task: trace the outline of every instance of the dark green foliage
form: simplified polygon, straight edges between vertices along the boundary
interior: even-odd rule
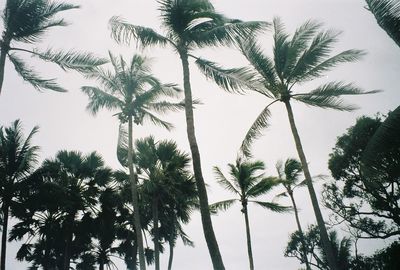
[[[385,128],[380,118],[361,117],[345,134],[338,138],[336,145],[329,158],[329,168],[335,181],[324,186],[324,201],[326,206],[334,212],[338,221],[345,220],[351,226],[363,232],[361,237],[374,238],[385,238],[400,234],[400,209],[398,205],[400,198],[400,142],[399,137],[393,135],[390,144],[384,136],[381,143],[377,146],[380,151],[374,151],[373,164],[366,168],[362,163],[363,151],[375,135],[377,131]]]
[[[66,52],[51,49],[42,52],[36,49],[32,49],[23,45],[35,44],[43,40],[44,35],[53,27],[62,26],[66,26],[67,22],[61,18],[55,18],[61,12],[79,8],[78,6],[62,2],[55,2],[47,0],[7,0],[3,12],[3,20],[4,28],[1,39],[0,74],[0,93],[2,87],[4,76],[4,69],[7,57],[8,57],[18,74],[38,90],[43,90],[47,89],[64,92],[66,90],[57,83],[55,79],[45,79],[38,75],[34,69],[26,65],[22,58],[17,55],[17,53],[25,54],[39,58],[45,61],[52,62],[64,69],[70,69],[85,72],[91,71],[94,67],[106,63],[105,59],[98,58],[90,53],[84,53],[71,50]]]
[[[400,2],[397,0],[366,0],[367,5],[369,10],[375,17],[380,27],[385,30],[388,35],[394,40],[400,48]]]

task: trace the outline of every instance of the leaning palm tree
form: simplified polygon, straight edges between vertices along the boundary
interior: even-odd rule
[[[40,41],[50,28],[67,25],[66,21],[61,18],[54,18],[61,12],[78,8],[78,6],[62,2],[57,3],[47,0],[7,0],[4,8],[2,17],[4,28],[0,42],[0,94],[3,85],[4,75],[6,61],[7,57],[13,65],[18,74],[37,89],[40,90],[48,89],[56,91],[67,91],[53,79],[46,79],[37,74],[31,67],[27,66],[23,59],[16,53],[26,54],[30,56],[34,56],[46,61],[52,62],[58,65],[63,69],[70,69],[85,72],[98,65],[104,64],[106,60],[97,58],[89,53],[82,53],[70,50],[65,52],[60,50],[49,49],[45,51],[41,51],[37,49],[32,49],[31,46]]]
[[[385,30],[387,34],[391,37],[396,44],[400,47],[400,2],[397,0],[366,0],[367,5],[369,10],[375,17],[380,27]]]
[[[290,210],[290,208],[280,205],[274,202],[260,201],[254,199],[269,192],[274,187],[280,183],[273,177],[265,177],[262,172],[265,168],[263,161],[245,161],[238,157],[235,164],[228,164],[231,180],[227,179],[218,167],[214,167],[214,172],[217,178],[219,184],[229,191],[238,196],[238,198],[230,199],[218,202],[210,205],[210,209],[214,212],[218,210],[226,210],[237,201],[241,202],[242,208],[241,210],[244,215],[245,221],[248,253],[250,269],[254,270],[254,264],[252,252],[250,229],[248,214],[248,202],[254,203],[275,212],[284,212]]]
[[[279,179],[285,189],[285,192],[278,194],[277,197],[284,196],[289,196],[291,201],[295,216],[296,222],[300,236],[302,245],[302,253],[303,261],[306,265],[307,270],[311,270],[307,257],[306,244],[305,244],[303,231],[300,222],[298,213],[298,209],[295,201],[293,191],[298,187],[305,186],[305,181],[300,181],[300,176],[302,172],[302,167],[300,162],[295,159],[290,159],[286,160],[283,165],[282,161],[277,162],[276,167],[278,174]]]
[[[208,199],[204,180],[201,167],[200,153],[195,134],[193,108],[192,92],[190,80],[189,58],[194,49],[218,45],[229,45],[233,43],[235,37],[239,36],[244,38],[267,26],[266,22],[244,22],[237,20],[229,19],[216,11],[211,3],[207,0],[159,0],[162,24],[166,32],[165,36],[150,28],[130,24],[117,17],[113,17],[110,22],[112,30],[112,35],[117,42],[129,43],[133,38],[140,45],[144,47],[153,46],[157,45],[162,46],[170,45],[180,57],[183,71],[183,82],[185,97],[185,109],[187,129],[187,134],[192,156],[194,172],[197,188],[199,193],[200,209],[204,234],[214,269],[224,269],[223,263],[212,225],[211,219],[208,207]]]
[[[163,84],[150,73],[150,64],[148,58],[138,55],[134,55],[128,63],[121,57],[115,57],[110,53],[110,58],[114,71],[98,68],[87,75],[97,80],[101,86],[100,87],[86,86],[82,87],[82,91],[88,95],[90,100],[87,109],[94,114],[103,108],[115,111],[121,123],[120,130],[119,149],[128,149],[127,159],[121,160],[122,164],[128,167],[130,176],[131,188],[134,212],[134,221],[138,247],[139,259],[141,270],[145,269],[145,263],[141,225],[139,211],[138,196],[136,174],[133,164],[133,123],[141,126],[146,119],[169,130],[173,125],[160,119],[154,112],[159,113],[164,113],[168,111],[175,111],[183,108],[183,103],[173,103],[162,99],[167,97],[174,98],[179,96],[180,90],[172,84]],[[128,133],[127,135],[123,125],[128,122]]]
[[[226,69],[222,68],[217,64],[199,58],[196,62],[206,75],[227,91],[241,91],[249,89],[258,93],[270,100],[250,128],[246,135],[241,148],[245,155],[250,155],[250,144],[261,135],[261,131],[268,126],[271,105],[281,101],[285,106],[296,147],[302,166],[318,225],[321,232],[321,238],[331,269],[336,269],[334,255],[329,239],[313,185],[307,161],[296,125],[292,108],[292,101],[297,101],[307,105],[327,109],[333,109],[343,111],[350,111],[357,108],[352,105],[345,104],[341,98],[345,95],[357,95],[378,92],[376,91],[365,92],[351,83],[337,82],[330,82],[322,85],[308,92],[295,92],[295,86],[316,79],[329,70],[341,63],[357,61],[365,54],[361,51],[352,49],[344,51],[334,56],[330,56],[333,44],[337,41],[338,33],[330,30],[322,32],[320,24],[309,20],[298,28],[292,37],[285,32],[285,27],[279,19],[275,18],[273,22],[274,34],[273,38],[274,42],[273,58],[266,56],[257,42],[252,39],[238,41],[238,46],[243,54],[250,63],[249,67]]]
[[[1,250],[0,269],[5,270],[8,224],[10,212],[17,208],[21,208],[21,201],[25,194],[29,193],[29,187],[33,184],[30,178],[37,160],[39,147],[32,145],[31,139],[38,130],[38,127],[34,127],[26,138],[24,138],[21,122],[17,120],[12,123],[10,127],[0,127],[0,200],[2,220],[2,231]]]

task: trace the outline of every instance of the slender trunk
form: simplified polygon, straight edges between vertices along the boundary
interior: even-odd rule
[[[254,270],[253,254],[252,253],[251,239],[250,228],[248,216],[247,202],[244,202],[243,205],[243,211],[245,219],[246,233],[247,241],[248,259],[249,257],[250,270]]]
[[[313,185],[311,176],[301,142],[295,123],[293,112],[289,101],[284,101],[287,111],[291,129],[294,139],[298,154],[301,162],[307,185],[312,204],[316,218],[320,233],[322,245],[325,253],[327,257],[328,263],[330,270],[336,270],[338,269],[333,249],[329,239],[328,235],[323,218],[319,205],[316,193]]]
[[[136,181],[134,168],[133,163],[133,137],[132,116],[129,116],[128,123],[128,163],[129,173],[131,185],[132,201],[134,212],[134,224],[136,235],[136,240],[138,249],[139,257],[139,262],[140,270],[144,270],[146,269],[144,253],[142,233],[141,226],[139,209],[138,194],[137,185]]]
[[[2,235],[1,250],[1,257],[0,268],[1,270],[5,270],[6,254],[7,237],[8,225],[9,212],[9,208],[8,204],[4,204],[3,207],[2,211],[3,213]]]
[[[154,197],[153,200],[152,204],[153,212],[153,230],[154,236],[153,240],[154,244],[155,264],[155,270],[160,270],[160,263],[159,258],[160,254],[159,243],[159,234],[158,221],[159,217],[158,208],[158,201],[157,197]]]
[[[104,264],[102,261],[99,265],[99,270],[104,270]]]
[[[169,255],[168,266],[168,270],[172,270],[172,264],[173,260],[174,252],[173,253],[174,249],[173,242],[171,241],[169,241]]]
[[[223,270],[225,269],[220,252],[213,228],[209,210],[208,198],[204,179],[202,174],[200,154],[195,135],[194,120],[191,89],[188,56],[186,51],[180,51],[180,55],[182,63],[184,82],[185,106],[185,110],[187,129],[187,134],[191,152],[194,172],[200,205],[200,209],[203,231],[213,266],[214,270]]]
[[[306,269],[309,270],[311,270],[308,260],[307,255],[307,253],[305,239],[304,235],[300,222],[297,208],[292,191],[290,191],[288,192],[294,209],[295,217],[299,233],[300,233],[302,246],[302,253],[303,259],[306,265]]]
[[[63,269],[65,270],[69,270],[70,268],[71,247],[73,236],[73,232],[72,228],[75,217],[75,214],[68,217],[66,224],[67,239],[66,240],[64,252],[64,256]]]
[[[3,35],[3,39],[1,40],[0,51],[1,49],[0,56],[0,96],[3,84],[4,79],[5,65],[6,57],[9,50],[10,42],[10,38],[5,37],[8,35],[4,34],[6,35]]]

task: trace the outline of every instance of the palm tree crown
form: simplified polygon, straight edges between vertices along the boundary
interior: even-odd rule
[[[38,127],[34,127],[26,138],[24,139],[21,122],[17,120],[12,123],[10,127],[0,127],[0,196],[2,235],[0,265],[0,269],[5,270],[8,223],[10,209],[16,211],[25,207],[21,203],[25,196],[30,193],[30,187],[35,183],[31,181],[30,176],[33,172],[37,160],[39,147],[32,145],[31,139],[38,130]]]
[[[45,51],[36,50],[25,46],[34,44],[42,40],[44,36],[50,28],[68,25],[64,19],[55,17],[61,12],[79,8],[78,6],[62,2],[57,3],[47,0],[7,0],[2,16],[4,28],[0,42],[1,55],[0,56],[0,94],[3,85],[5,61],[7,57],[14,66],[18,74],[37,89],[40,90],[48,89],[56,91],[67,91],[53,79],[46,79],[37,74],[32,68],[26,65],[22,58],[17,55],[17,52],[31,55],[46,61],[52,62],[58,65],[63,69],[72,69],[82,72],[86,72],[99,65],[104,64],[106,60],[98,58],[89,53],[83,53],[71,50],[66,52],[59,50],[49,49]]]
[[[265,169],[265,164],[261,161],[251,161],[238,158],[235,164],[228,164],[231,180],[227,179],[218,167],[214,167],[214,171],[216,175],[219,184],[229,191],[238,196],[238,198],[225,200],[215,203],[210,206],[210,209],[215,212],[217,210],[225,210],[238,200],[242,205],[242,213],[244,213],[246,230],[248,255],[249,259],[250,269],[253,270],[254,266],[251,243],[250,228],[248,214],[248,203],[251,202],[275,212],[284,212],[289,210],[290,208],[280,205],[274,202],[260,201],[254,199],[269,192],[274,187],[280,183],[273,177],[265,177],[263,173],[259,172]]]

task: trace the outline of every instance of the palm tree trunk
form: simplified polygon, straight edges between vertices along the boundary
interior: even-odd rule
[[[1,252],[0,268],[1,270],[5,270],[6,254],[7,237],[8,225],[9,211],[9,207],[7,203],[5,203],[2,208],[3,220],[2,233]]]
[[[312,204],[316,218],[320,233],[322,245],[327,258],[330,270],[338,270],[338,269],[333,249],[330,241],[328,235],[323,218],[319,205],[318,201],[317,196],[314,189],[311,176],[301,142],[295,123],[293,112],[289,101],[284,101],[287,111],[291,129],[294,139],[298,154],[301,162],[307,185]]]
[[[160,270],[160,263],[159,259],[160,255],[159,242],[159,234],[158,221],[159,217],[158,208],[158,201],[157,197],[154,197],[153,200],[152,204],[153,212],[153,230],[154,236],[153,240],[154,244],[155,264],[155,270]]]
[[[194,172],[200,205],[200,209],[203,231],[213,266],[214,270],[223,270],[225,269],[220,252],[213,228],[209,210],[209,206],[207,193],[201,167],[201,162],[199,150],[195,135],[192,94],[191,90],[189,65],[187,52],[183,50],[179,52],[182,63],[183,73],[185,101],[185,110],[187,129],[187,134],[191,152]]]
[[[168,266],[168,270],[172,270],[172,265],[174,253],[174,249],[173,242],[171,241],[169,241],[169,255]]]
[[[306,248],[306,245],[303,231],[300,223],[297,206],[294,199],[293,193],[290,191],[289,193],[288,191],[294,209],[296,222],[297,224],[298,230],[300,233],[302,245],[302,253],[303,259],[306,265],[306,269],[309,270],[311,270],[308,260]]]
[[[136,181],[134,168],[133,163],[133,131],[132,116],[129,116],[128,125],[128,163],[129,173],[131,185],[132,201],[134,212],[134,223],[136,235],[136,240],[138,249],[140,270],[146,270],[145,261],[143,244],[142,231],[141,226],[139,209],[138,194],[137,185]]]
[[[250,266],[250,270],[254,270],[254,266],[252,250],[251,240],[250,227],[249,223],[247,206],[247,202],[246,201],[243,205],[243,211],[245,219],[246,232],[247,242],[247,246],[249,261]]]
[[[0,95],[1,93],[2,87],[4,79],[5,65],[6,57],[9,50],[10,40],[10,38],[4,37],[3,36],[3,40],[1,40],[0,51],[1,49],[0,56]],[[7,35],[3,35],[5,36]]]
[[[99,270],[104,270],[104,264],[102,261],[99,265]]]

